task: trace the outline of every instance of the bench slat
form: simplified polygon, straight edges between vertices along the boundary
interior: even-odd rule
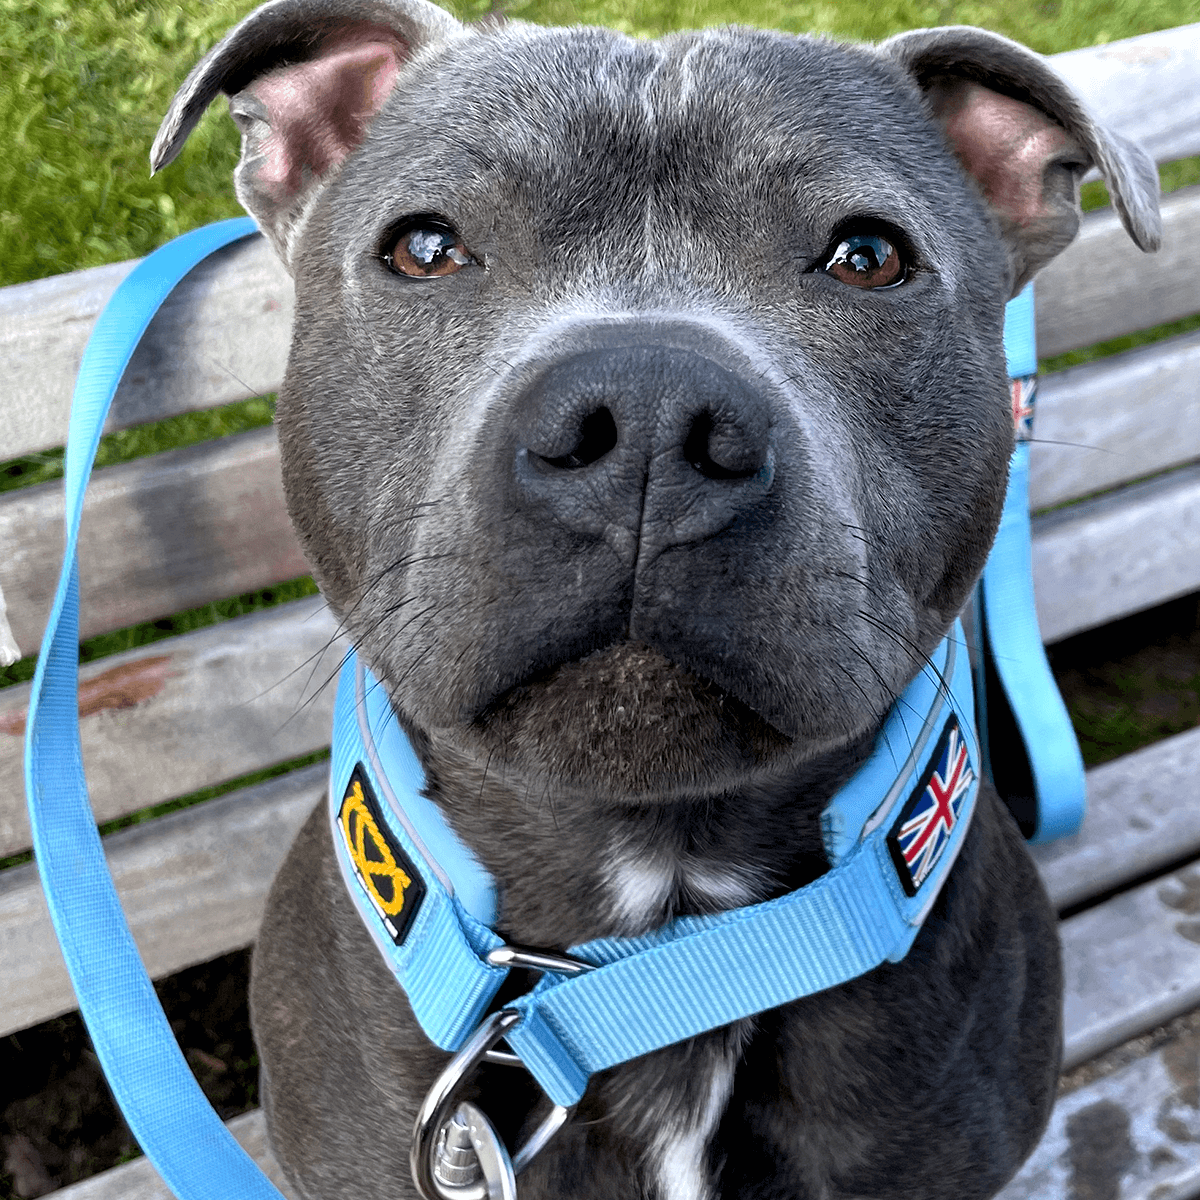
[[[1038,275],[1035,284],[1038,353],[1044,358],[1189,316],[1200,310],[1200,274],[1195,268],[1193,248],[1200,237],[1200,186],[1184,188],[1163,198],[1164,241],[1158,253],[1144,254],[1128,238],[1113,211],[1105,209],[1086,214],[1077,239]],[[1200,97],[1200,70],[1194,87]]]
[[[276,391],[283,376],[294,308],[292,281],[261,237],[222,249],[195,269],[171,295],[149,327],[124,376],[105,427],[106,432]],[[115,289],[139,260],[133,260],[0,289],[0,357],[6,382],[0,431],[0,461],[64,444],[75,375],[92,326]]]
[[[1200,727],[1145,747],[1087,771],[1087,815],[1079,833],[1031,850],[1055,907],[1063,909],[1200,854],[1200,804],[1193,803],[1200,774]]]
[[[1030,498],[1035,510],[1112,488],[1200,458],[1200,331],[1047,376],[1040,381],[1030,467]]]
[[[152,978],[159,978],[250,944],[257,935],[268,886],[301,824],[324,793],[328,780],[328,764],[317,764],[113,834],[105,839],[106,852],[137,944]],[[25,1028],[77,1007],[75,995],[61,957],[34,863],[0,873],[0,1036]]]
[[[334,688],[323,685],[335,675],[346,644],[335,639],[335,622],[318,596],[209,627],[83,667],[81,738],[93,811],[101,822],[328,746]],[[22,755],[28,684],[0,690],[0,856],[25,849],[31,844],[24,798]]]
[[[1101,115],[1108,126],[1141,143],[1158,163],[1200,154],[1200,89],[1197,85],[1197,65],[1200,61],[1200,23],[1181,26],[1099,46],[1088,47],[1051,56],[1052,65],[1077,92],[1091,110]]]
[[[1200,464],[1034,518],[1033,562],[1039,623],[1043,640],[1051,642],[1200,589]]]
[[[1026,1164],[996,1200],[1193,1200],[1200,1195],[1200,1098],[1196,1087],[1200,1064],[1200,1030],[1191,1029],[1111,1073],[1059,1098],[1044,1138]]]
[[[309,571],[288,519],[279,476],[279,453],[273,426],[96,471],[88,490],[80,542],[81,636],[85,638],[305,575]],[[23,654],[37,653],[61,565],[63,493],[57,481],[0,495],[0,545],[7,547],[0,582],[14,636]]]
[[[1200,863],[1112,898],[1065,921],[1061,927],[1064,972],[1065,1068],[1073,1067],[1200,1004]]]
[[[55,1192],[59,1200],[176,1200],[147,1158],[141,1157]],[[239,1143],[286,1196],[291,1196],[281,1171],[268,1146],[264,1114],[261,1109],[255,1109],[227,1121],[227,1127]]]

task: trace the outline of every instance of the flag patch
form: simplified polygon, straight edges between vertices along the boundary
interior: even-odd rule
[[[395,944],[402,942],[423,900],[425,889],[422,879],[400,845],[390,836],[373,792],[360,764],[354,769],[338,813],[338,826],[346,846],[356,878]]]
[[[901,883],[909,896],[915,896],[942,856],[960,819],[962,808],[976,777],[969,758],[966,742],[956,719],[952,716],[948,721],[930,761],[926,776],[902,809],[887,838],[887,843]]]
[[[1010,382],[1010,391],[1011,409],[1017,442],[1028,441],[1032,438],[1033,422],[1037,389],[1037,375],[1012,378]]]

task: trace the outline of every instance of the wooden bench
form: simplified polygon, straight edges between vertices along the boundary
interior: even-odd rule
[[[1005,1194],[1008,1199],[1186,1200],[1200,1195],[1200,1031],[1191,1019],[1145,1037],[1200,1004],[1200,728],[1089,772],[1090,813],[1081,835],[1036,854],[1053,898],[1074,914],[1065,919],[1067,1068],[1097,1060],[1096,1077],[1062,1097],[1044,1144]],[[1035,572],[1042,632],[1052,642],[1200,588],[1200,334],[1199,330],[1043,378],[1031,483],[1035,520]],[[319,750],[328,742],[332,674],[342,647],[321,599],[312,597],[92,663],[82,671],[82,734],[94,811],[104,821]],[[275,433],[265,428],[97,471],[90,490],[81,551],[83,636],[119,628],[305,574],[280,493]],[[255,936],[267,885],[299,823],[323,790],[325,767],[320,763],[109,835],[109,858],[151,973],[159,977],[248,944]],[[274,391],[282,377],[292,312],[291,284],[261,240],[230,249],[192,274],[156,319],[117,396],[110,431]],[[1079,240],[1038,281],[1038,339],[1044,357],[1200,312],[1200,186],[1165,197],[1165,243],[1156,258],[1138,254],[1107,210],[1088,215]],[[1,461],[63,444],[74,371],[96,314],[132,264],[124,263],[0,290]],[[1160,163],[1200,154],[1200,24],[1057,57],[1058,67],[1110,124],[1144,143]],[[31,864],[0,872],[0,1034],[24,1028],[75,1007]],[[13,636],[23,655],[36,651],[60,562],[61,487],[50,483],[0,495],[0,583]],[[0,858],[28,848],[21,759],[27,685],[0,690]],[[68,1197],[156,1197],[168,1194],[143,1160],[66,1189]],[[233,1123],[256,1155],[265,1156],[261,1118],[252,1112]]]

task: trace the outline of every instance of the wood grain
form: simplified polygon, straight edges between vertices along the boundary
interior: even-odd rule
[[[1016,1177],[999,1195],[997,1200],[1193,1200],[1200,1195],[1200,1105],[1196,1083],[1200,1060],[1200,1034],[1194,1029],[1181,1033],[1101,1077],[1059,1098],[1043,1139]]]
[[[1194,802],[1200,771],[1200,727],[1153,744],[1087,771],[1087,815],[1078,834],[1030,849],[1053,902],[1060,909],[1076,905],[1090,897],[1107,892],[1191,857],[1200,857],[1200,805]]]
[[[1200,311],[1200,274],[1195,267],[1193,248],[1200,237],[1200,186],[1182,189],[1163,198],[1164,240],[1160,251],[1145,255],[1129,239],[1111,209],[1086,214],[1078,238],[1037,276],[1035,287],[1038,355],[1047,357],[1184,318]],[[1195,87],[1200,97],[1200,77]]]
[[[1089,47],[1051,56],[1051,63],[1087,105],[1108,127],[1138,142],[1160,163],[1200,154],[1200,89],[1196,77],[1200,64],[1200,24],[1189,24],[1103,45]]]
[[[114,430],[272,392],[283,378],[294,307],[294,294],[290,278],[260,237],[221,250],[190,273],[156,315],[124,375],[105,429]],[[75,375],[94,322],[117,286],[138,261],[134,260],[0,289],[0,357],[6,384],[0,403],[0,461],[64,444]]]
[[[1039,624],[1043,640],[1049,643],[1200,589],[1200,464],[1035,518],[1033,525],[1033,568]]]
[[[1063,947],[1065,1049],[1064,1062],[1066,1070],[1200,1005],[1200,862],[1121,894],[1064,921],[1060,928]]]
[[[274,428],[268,427],[96,471],[86,494],[80,546],[81,627],[84,638],[304,575],[309,572],[287,516],[280,479],[278,448]],[[62,486],[58,482],[22,489],[0,496],[0,542],[7,550],[0,564],[0,582],[14,636],[23,654],[36,653],[56,587],[62,552]]]
[[[336,638],[335,622],[317,597],[237,619],[90,664],[80,670],[89,710],[80,722],[83,753],[93,811],[101,822],[328,747],[334,690],[331,683],[346,645]],[[0,857],[27,848],[30,843],[22,771],[23,731],[29,685],[0,689]]]
[[[107,836],[104,847],[134,936],[149,973],[156,979],[250,944],[256,938],[269,885],[300,825],[325,792],[329,766],[321,763]],[[60,954],[34,864],[0,872],[0,1037],[78,1007]]]
[[[1034,510],[1096,493],[1200,459],[1200,330],[1040,379],[1030,460],[1030,499]]]

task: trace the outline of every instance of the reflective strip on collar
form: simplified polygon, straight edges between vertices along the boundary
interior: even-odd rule
[[[483,956],[504,943],[487,925],[495,920],[495,892],[491,879],[423,792],[424,774],[380,686],[351,653],[342,667],[334,710],[329,812],[336,856],[347,887],[380,953],[404,991],[426,1035],[442,1049],[456,1049],[478,1024],[508,971],[488,965]]]
[[[973,813],[979,776],[970,669],[958,625],[893,708],[866,763],[829,803],[823,824],[833,866],[822,878],[781,898],[711,916],[680,918],[643,937],[601,939],[568,950],[599,968],[572,978],[546,974],[534,990],[513,1004],[524,1017],[507,1039],[553,1101],[569,1106],[580,1098],[591,1073],[750,1015],[836,985],[906,954],[959,852]],[[478,915],[494,902],[494,884],[433,803],[420,794],[424,778],[377,681],[352,655],[343,668],[335,711],[329,816],[343,876],[364,921],[429,1037],[443,1048],[456,1048],[478,1022],[506,973],[482,960],[501,941],[464,902],[468,889]]]

